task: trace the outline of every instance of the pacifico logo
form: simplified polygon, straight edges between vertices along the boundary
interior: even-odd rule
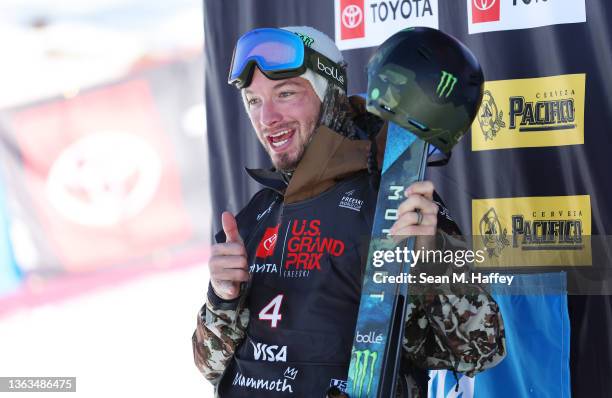
[[[479,266],[503,265],[508,266],[570,266],[591,264],[591,252],[588,238],[591,233],[591,215],[590,198],[587,194],[578,196],[530,197],[472,200],[472,209],[474,245],[488,253],[488,259]]]
[[[438,29],[438,0],[335,0],[335,35],[336,43],[341,50],[376,46],[380,44],[393,34],[409,26],[424,26]]]
[[[472,127],[472,151],[509,148],[578,145],[584,143],[585,74],[574,74],[537,78],[496,81],[486,82],[482,103]]]
[[[574,100],[571,96],[576,95],[573,89],[565,89],[548,93],[547,92],[536,94],[537,101],[527,101],[523,96],[510,97],[509,102],[509,109],[510,129],[519,129],[519,131],[536,131],[563,130],[575,128],[575,107]],[[553,97],[563,97],[570,96],[569,98],[554,99]],[[520,118],[520,125],[517,127],[517,118]],[[550,99],[545,99],[548,94]]]
[[[507,236],[507,229],[502,226],[498,216],[494,208],[492,206],[483,216],[480,220],[479,225],[479,230],[480,236],[485,247],[489,257],[500,256],[504,248],[508,246],[509,242]]]

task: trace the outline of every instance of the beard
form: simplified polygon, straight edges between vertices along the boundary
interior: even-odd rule
[[[298,156],[293,157],[288,154],[282,154],[273,160],[273,164],[276,170],[283,172],[290,172],[294,171],[297,167],[302,158],[305,151],[304,146],[297,155]]]
[[[283,153],[273,158],[270,153],[268,153],[276,170],[287,173],[295,171],[302,160],[303,157],[315,134],[316,128],[317,126],[315,125],[310,133],[306,142],[302,145],[297,153],[293,154]]]

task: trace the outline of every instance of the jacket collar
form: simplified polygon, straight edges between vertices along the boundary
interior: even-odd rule
[[[273,169],[251,169],[245,167],[247,174],[254,180],[260,184],[277,192],[283,196],[287,187],[287,183],[283,177],[282,173]]]

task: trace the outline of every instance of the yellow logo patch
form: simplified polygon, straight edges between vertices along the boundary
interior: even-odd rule
[[[530,197],[487,199],[472,200],[472,229],[474,250],[483,250],[487,253],[485,262],[475,265],[487,267],[496,266],[515,267],[538,266],[563,266],[592,265],[590,240],[591,230],[591,207],[589,195],[572,196]]]
[[[472,151],[510,148],[576,145],[584,143],[585,73],[536,78],[494,81],[485,81],[483,100],[472,126]]]

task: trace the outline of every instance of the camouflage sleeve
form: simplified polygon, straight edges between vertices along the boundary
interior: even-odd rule
[[[219,298],[211,297],[210,289],[207,302],[197,315],[197,323],[195,331],[192,337],[192,342],[195,364],[207,380],[215,385],[219,382],[224,371],[238,346],[244,338],[249,318],[249,311],[238,302],[222,302]]]
[[[413,363],[420,367],[430,369],[449,369],[472,376],[499,363],[506,356],[505,336],[503,320],[498,306],[490,294],[481,285],[468,285],[456,292],[452,286],[430,287],[423,295],[412,296],[407,309],[407,318],[403,343],[404,352]]]
[[[410,304],[412,313],[406,324],[405,337],[403,343],[404,350],[416,365],[429,369],[451,369],[470,376],[496,365],[504,358],[506,350],[503,323],[497,304],[487,293],[477,295],[432,295],[419,302],[415,300]]]

